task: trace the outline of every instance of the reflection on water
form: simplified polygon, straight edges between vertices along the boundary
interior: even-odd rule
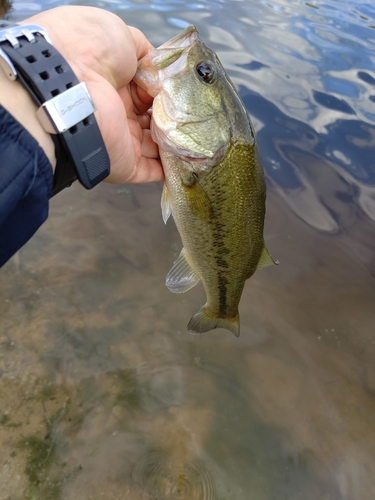
[[[240,307],[242,334],[238,340],[219,330],[198,338],[185,332],[185,323],[205,298],[201,287],[182,296],[171,295],[164,285],[165,276],[182,246],[173,224],[163,225],[159,208],[161,186],[101,186],[89,193],[75,185],[52,200],[50,219],[35,237],[0,273],[0,444],[0,500],[37,499],[117,499],[262,500],[375,499],[375,380],[374,287],[375,195],[375,73],[372,66],[375,40],[375,9],[370,2],[280,0],[224,1],[122,1],[96,3],[144,30],[154,44],[162,43],[191,22],[197,25],[205,41],[215,49],[239,89],[256,127],[268,182],[266,237],[271,253],[282,262],[277,268],[260,270],[246,285]],[[55,3],[16,2],[10,18],[19,19]]]

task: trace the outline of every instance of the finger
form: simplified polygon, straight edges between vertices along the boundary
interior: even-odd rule
[[[129,89],[132,100],[137,114],[141,115],[147,112],[151,107],[153,102],[153,98],[133,81],[130,84]]]
[[[138,29],[134,27],[130,26],[128,26],[129,29],[135,43],[137,59],[139,60],[144,57],[147,53],[153,46],[148,40],[144,34]]]
[[[137,120],[142,130],[146,130],[151,128],[150,127],[151,118],[149,114],[145,113],[146,114],[139,115],[137,116]]]
[[[157,144],[152,140],[151,134],[149,130],[144,130],[143,135],[141,146],[141,150],[142,156],[149,158],[158,159],[160,158],[159,151]]]
[[[159,160],[153,158],[149,158],[142,156],[132,174],[128,179],[127,182],[134,183],[141,183],[156,182],[160,181],[164,179],[164,172],[161,164]]]

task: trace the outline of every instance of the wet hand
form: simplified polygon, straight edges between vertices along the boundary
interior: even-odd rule
[[[111,160],[111,175],[106,179],[110,182],[149,182],[163,179],[163,172],[159,158],[157,145],[152,141],[149,127],[150,123],[150,115],[148,111],[152,103],[152,98],[139,88],[132,80],[136,72],[138,60],[146,54],[151,45],[143,34],[138,29],[128,26],[117,16],[107,11],[91,7],[65,6],[43,12],[23,21],[23,24],[36,24],[42,26],[49,34],[56,49],[60,51],[71,67],[79,80],[86,83],[97,108],[95,115]]]

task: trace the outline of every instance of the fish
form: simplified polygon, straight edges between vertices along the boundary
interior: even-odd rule
[[[190,320],[187,327],[190,333],[199,334],[218,328],[228,329],[236,337],[240,336],[239,303],[245,283],[257,269],[275,264],[265,245],[263,233],[265,216],[266,184],[253,126],[246,108],[215,52],[204,44],[195,26],[190,26],[158,48],[151,48],[139,62],[134,81],[153,98],[151,125],[151,136],[158,145],[165,178],[161,201],[162,215],[165,224],[172,214],[184,247],[166,277],[166,285],[171,292],[183,294],[201,281],[205,290],[207,301]]]

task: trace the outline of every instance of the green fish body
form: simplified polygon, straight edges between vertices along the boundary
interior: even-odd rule
[[[215,53],[202,42],[195,27],[191,26],[157,49],[151,49],[146,57],[140,61],[135,81],[154,97],[151,131],[153,138],[158,144],[165,175],[165,184],[162,197],[162,211],[164,222],[172,214],[180,234],[184,247],[166,278],[166,285],[173,293],[184,293],[202,280],[208,302],[189,320],[188,331],[199,334],[220,327],[228,329],[236,336],[240,334],[238,307],[245,281],[252,276],[256,269],[274,263],[265,247],[263,235],[266,190],[263,170],[260,162],[253,128],[246,109]]]

